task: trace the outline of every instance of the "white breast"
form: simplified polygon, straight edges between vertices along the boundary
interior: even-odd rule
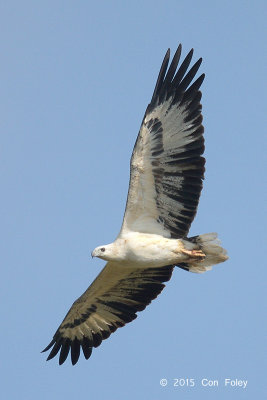
[[[136,266],[152,266],[157,267],[175,264],[179,261],[182,262],[184,258],[180,251],[183,246],[181,241],[177,239],[168,239],[158,235],[134,232],[130,232],[122,238],[118,239],[117,243],[123,252],[124,262],[129,262],[139,264]]]

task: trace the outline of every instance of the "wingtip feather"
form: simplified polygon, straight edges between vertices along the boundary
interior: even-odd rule
[[[54,338],[53,338],[51,342],[40,352],[43,353],[47,351],[53,346],[56,341]]]

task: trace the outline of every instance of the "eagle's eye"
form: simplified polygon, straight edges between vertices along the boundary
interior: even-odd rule
[[[105,248],[103,246],[100,250],[101,252],[105,252]]]

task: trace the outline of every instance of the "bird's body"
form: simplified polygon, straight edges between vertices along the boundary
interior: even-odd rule
[[[181,52],[180,44],[168,69],[170,54],[168,50],[163,61],[154,92],[144,116],[131,158],[130,182],[126,207],[121,230],[116,240],[111,244],[98,246],[91,255],[108,261],[105,267],[81,297],[75,301],[44,352],[52,347],[48,359],[53,358],[60,350],[59,361],[60,365],[65,361],[70,351],[73,365],[77,362],[82,348],[85,358],[89,358],[92,352],[92,348],[97,346],[115,330],[136,318],[136,312],[141,311],[163,290],[165,282],[170,279],[175,266],[191,272],[201,273],[210,269],[214,265],[224,261],[228,258],[226,252],[220,245],[215,232],[188,238],[188,231],[196,213],[204,177],[204,144],[201,108],[201,94],[199,90],[204,78],[204,73],[192,83],[201,63],[201,58],[188,70],[193,54],[192,49],[177,70]]]
[[[138,267],[161,267],[165,265],[175,265],[188,260],[188,257],[180,252],[184,247],[181,240],[177,239],[165,238],[159,235],[153,234],[129,232],[121,237],[117,238],[115,242],[105,246],[105,253],[101,254],[101,249],[97,256],[108,261],[112,261],[127,266],[127,262],[131,265],[135,264]]]
[[[202,267],[204,272],[206,267],[227,260],[226,252],[219,246],[219,242],[215,233],[197,236],[202,240],[202,244],[193,243],[190,239],[179,239],[165,238],[159,235],[155,234],[133,232],[129,232],[116,239],[113,243],[103,246],[97,247],[92,253],[92,255],[103,259],[107,261],[111,261],[126,267],[127,265],[146,268],[153,267],[162,267],[166,265],[177,265],[184,263],[194,264],[200,260],[198,267]],[[207,262],[208,256],[214,253],[214,249],[218,259]],[[203,238],[208,239],[205,244]],[[203,245],[205,248],[205,252],[203,252]]]

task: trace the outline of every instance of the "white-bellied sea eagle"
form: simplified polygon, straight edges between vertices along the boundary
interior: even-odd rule
[[[213,265],[224,261],[228,258],[226,252],[221,246],[216,233],[210,233],[188,238],[188,231],[196,213],[204,177],[204,142],[200,99],[201,97],[200,87],[204,79],[204,73],[193,82],[202,60],[201,58],[189,69],[193,53],[193,48],[178,68],[181,52],[180,44],[169,66],[170,50],[165,55],[159,74],[151,101],[146,110],[132,154],[130,166],[130,181],[126,208],[120,233],[113,243],[99,246],[93,250],[92,256],[106,260],[107,264],[87,290],[75,301],[47,347],[43,351],[51,350],[47,360],[53,359],[59,351],[59,365],[65,361],[70,351],[72,364],[76,364],[79,358],[81,347],[86,359],[90,358],[93,348],[98,346],[116,330],[137,317],[136,313],[143,310],[154,299],[158,296],[171,276],[175,266],[197,273],[206,272]]]

